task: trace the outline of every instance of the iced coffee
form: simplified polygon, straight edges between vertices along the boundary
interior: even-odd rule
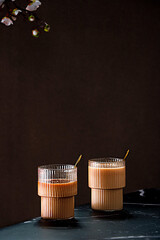
[[[38,168],[38,194],[41,198],[41,217],[45,219],[66,219],[73,218],[74,216],[74,199],[76,194],[77,196],[77,168],[73,165],[66,165],[54,164],[52,165],[48,165],[42,166]]]
[[[125,186],[126,179],[125,178],[125,162],[123,159],[111,158],[103,158],[101,159],[97,159],[89,160],[88,169],[88,184],[91,189],[91,205],[92,209],[99,210],[104,210],[108,211],[115,210],[121,210],[123,207],[123,189]]]

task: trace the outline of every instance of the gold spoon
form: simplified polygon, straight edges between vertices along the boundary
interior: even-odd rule
[[[129,153],[129,149],[128,149],[125,155],[123,160],[125,160],[127,157]]]
[[[80,155],[74,166],[75,168],[80,161],[82,157],[82,155]]]

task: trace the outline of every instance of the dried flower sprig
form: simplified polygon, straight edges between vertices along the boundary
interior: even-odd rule
[[[37,37],[39,36],[39,34],[42,30],[45,32],[49,32],[50,28],[49,24],[39,18],[35,13],[36,10],[40,7],[41,3],[39,0],[29,0],[28,4],[27,4],[26,8],[24,8],[20,6],[16,3],[16,0],[0,0],[0,10],[4,10],[3,11],[5,14],[5,16],[4,16],[0,19],[1,23],[7,26],[13,25],[13,24],[17,19],[18,16],[21,16],[26,20],[30,22],[34,22],[35,27],[32,30],[32,36]]]

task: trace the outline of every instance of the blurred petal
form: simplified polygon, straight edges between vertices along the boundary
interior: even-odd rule
[[[27,5],[26,10],[31,11],[36,11],[37,9],[37,7],[38,9],[41,4],[42,3],[38,0],[35,0],[33,1]]]
[[[4,2],[6,0],[0,0],[0,7]]]
[[[16,16],[17,16],[19,12],[23,12],[19,9],[15,8],[14,10],[13,8],[12,14]]]
[[[1,20],[1,23],[6,24],[4,25],[9,26],[14,23],[13,22],[10,18],[7,17],[3,17]]]
[[[17,18],[13,16],[11,16],[12,20],[16,21]]]

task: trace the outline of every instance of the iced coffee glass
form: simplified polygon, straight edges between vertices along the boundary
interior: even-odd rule
[[[41,217],[45,219],[66,219],[73,218],[74,216],[74,199],[76,194],[77,196],[77,168],[73,165],[58,164],[55,164],[51,165],[47,165],[38,167],[38,194],[41,198]]]
[[[88,165],[88,184],[91,189],[91,205],[92,209],[99,210],[104,210],[108,211],[115,210],[119,210],[123,209],[123,189],[125,186],[126,179],[125,175],[125,160],[116,158],[103,158],[99,159],[95,159],[89,160]]]

